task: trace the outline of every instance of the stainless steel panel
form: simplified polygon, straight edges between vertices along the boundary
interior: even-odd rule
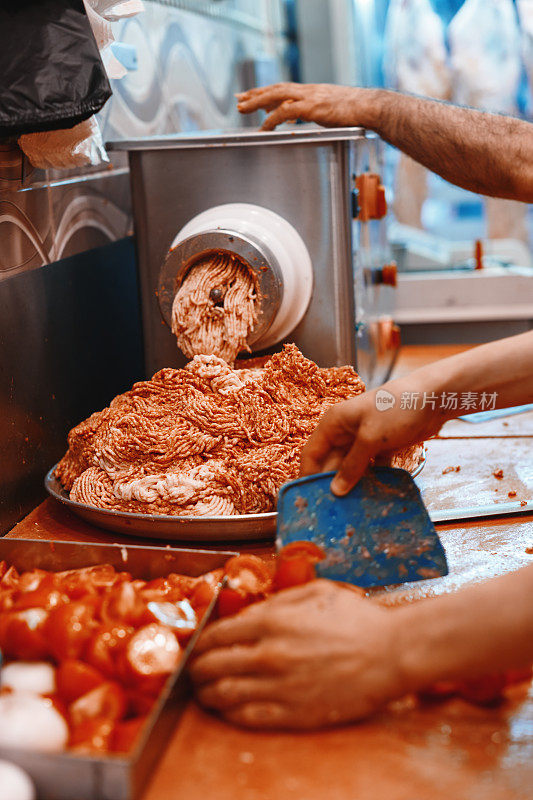
[[[112,754],[104,757],[72,755],[67,753],[51,754],[0,748],[0,756],[17,764],[27,771],[35,782],[39,800],[134,800],[139,797],[157,761],[163,752],[180,711],[187,699],[190,689],[184,670],[199,633],[199,630],[189,643],[176,673],[169,678],[153,710],[133,751],[129,756]],[[54,570],[71,569],[110,562],[117,569],[129,571],[133,576],[149,580],[173,572],[196,576],[220,567],[235,553],[230,551],[185,550],[112,545],[86,545],[71,543],[5,539],[0,541],[0,560],[4,559],[20,570],[39,568]],[[204,617],[204,625],[212,608],[213,603]]]
[[[50,254],[50,261],[56,261],[97,247],[101,247],[130,235],[133,227],[130,191],[127,165],[106,174],[98,174],[72,180],[57,180],[49,186],[54,227],[54,239]]]
[[[136,269],[131,240],[122,241],[0,280],[0,534],[5,532],[37,503],[44,499],[43,478],[50,466],[65,452],[68,429],[94,411],[108,404],[115,395],[129,389],[134,381],[142,377],[142,356]]]
[[[161,148],[151,149],[151,140],[144,141],[142,150],[137,144],[130,154],[133,200],[140,273],[146,369],[148,375],[165,366],[182,366],[185,361],[169,328],[161,321],[156,295],[160,270],[175,234],[193,217],[212,206],[234,202],[254,203],[272,210],[292,224],[306,244],[313,264],[315,287],[309,308],[304,318],[287,339],[296,343],[303,353],[322,366],[355,364],[355,330],[348,146],[355,139],[362,148],[366,142],[357,129],[338,131],[338,139],[328,131],[314,129],[287,139],[287,133],[269,141],[266,147],[248,146],[249,141],[262,142],[265,134],[247,133],[218,138],[214,147]]]
[[[351,141],[365,137],[365,130],[359,127],[324,128],[311,124],[287,127],[272,131],[250,130],[239,129],[224,131],[217,130],[188,133],[171,134],[165,136],[141,137],[108,142],[106,146],[110,150],[142,151],[168,149],[175,150],[186,149],[228,147],[245,145],[286,144],[291,145],[302,142],[323,144],[332,141]]]
[[[50,192],[47,186],[26,191],[5,191],[0,194],[0,263],[0,282],[20,272],[33,269],[51,261],[51,251],[54,239]]]

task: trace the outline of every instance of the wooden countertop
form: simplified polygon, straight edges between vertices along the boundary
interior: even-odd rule
[[[237,729],[206,713],[192,701],[186,709],[144,795],[142,800],[236,800],[277,800],[282,797],[308,800],[529,800],[533,783],[533,692],[524,683],[509,690],[505,703],[496,708],[479,708],[457,699],[434,705],[419,706],[411,698],[398,702],[380,715],[356,725],[312,733],[254,732]],[[459,420],[447,424],[429,447],[427,464],[420,477],[421,487],[449,503],[480,502],[514,488],[519,498],[530,499],[533,493],[533,414],[526,414],[477,426]],[[450,576],[388,593],[392,602],[451,591],[464,584],[513,570],[532,560],[524,549],[533,545],[533,514],[437,525],[450,565]],[[7,537],[84,541],[141,543],[90,526],[52,500],[46,500],[8,533]],[[404,348],[396,372],[404,373],[423,363],[457,352],[459,348]],[[246,544],[237,548],[268,555],[274,548],[265,542]],[[504,481],[498,481],[491,473],[496,467],[504,469]],[[442,473],[448,465],[461,465],[460,472]]]

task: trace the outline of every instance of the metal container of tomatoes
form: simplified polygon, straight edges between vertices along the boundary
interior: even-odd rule
[[[139,797],[166,745],[180,713],[190,695],[190,687],[185,669],[191,651],[214,606],[215,596],[183,655],[178,668],[168,679],[131,751],[127,754],[107,754],[99,756],[71,754],[67,751],[56,754],[5,748],[0,748],[0,757],[15,763],[28,772],[35,783],[39,800],[134,800]],[[235,552],[151,547],[0,539],[0,560],[4,560],[20,571],[39,569],[58,571],[111,563],[118,570],[127,570],[133,577],[148,580],[166,576],[173,571],[193,578],[221,567]]]

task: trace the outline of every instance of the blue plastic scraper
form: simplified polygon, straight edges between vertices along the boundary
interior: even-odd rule
[[[446,575],[448,570],[445,552],[413,479],[406,470],[387,467],[372,467],[346,496],[336,497],[329,489],[334,472],[318,474],[288,482],[281,487],[278,500],[277,543],[278,549],[294,541],[306,540],[314,542],[324,550],[326,558],[317,564],[317,573],[322,577],[348,582],[363,587],[382,586],[426,579]]]

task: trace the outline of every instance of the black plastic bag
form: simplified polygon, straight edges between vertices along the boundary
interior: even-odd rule
[[[0,137],[17,136],[24,133],[69,128],[88,118],[101,109],[112,93],[82,0],[1,0],[0,5]]]

